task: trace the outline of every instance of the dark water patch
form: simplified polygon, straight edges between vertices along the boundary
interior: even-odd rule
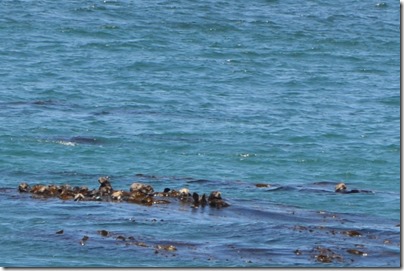
[[[86,145],[103,146],[103,145],[108,143],[109,141],[105,138],[100,137],[82,136],[65,137],[55,136],[56,137],[44,138],[40,139],[41,141],[46,142],[50,142],[73,147],[77,145]]]
[[[150,175],[141,173],[137,173],[136,175],[135,173],[135,177],[137,177],[137,178],[146,180],[148,179],[152,179],[154,180],[160,178],[154,175]]]
[[[360,228],[354,227],[355,223],[349,223],[345,226],[345,219],[335,219],[328,222],[329,226],[324,223],[318,225],[312,224],[300,225],[296,224],[292,226],[289,226],[292,230],[297,232],[315,235],[316,238],[333,236],[337,239],[345,240],[347,242],[349,240],[353,242],[371,242],[382,244],[392,244],[393,242],[398,245],[399,241],[399,233],[396,231],[373,229],[365,229],[361,227]],[[380,238],[381,235],[384,238]]]
[[[302,223],[313,222],[321,220],[317,215],[310,214],[309,212],[303,212],[295,211],[293,207],[289,206],[273,205],[273,209],[270,204],[265,204],[262,209],[252,208],[241,206],[236,203],[232,206],[231,210],[227,210],[227,211],[223,213],[231,213],[236,216],[247,217],[255,218],[260,220],[265,219],[269,221],[287,222],[298,221]]]
[[[400,104],[400,97],[398,96],[391,96],[393,97],[388,97],[380,98],[379,97],[378,102],[384,105],[391,106],[399,106]]]
[[[69,103],[63,100],[49,99],[42,100],[35,100],[17,101],[5,102],[1,102],[0,105],[3,109],[7,109],[12,112],[16,109],[20,114],[25,112],[27,112],[23,110],[29,110],[29,112],[41,112],[36,110],[40,109],[44,110],[67,111],[76,110],[81,107],[76,104]]]
[[[37,105],[54,105],[58,103],[53,100],[39,100],[37,101],[32,102],[32,104]]]
[[[173,176],[161,176],[148,174],[138,173],[134,175],[136,180],[137,179],[146,182],[152,182],[158,184],[164,183],[165,184],[171,186],[176,186],[180,185],[187,186],[187,184],[201,184],[214,185],[216,186],[225,184],[230,183],[229,181],[217,180],[199,179],[191,177]]]
[[[294,187],[290,186],[272,186],[268,189],[265,189],[265,191],[270,192],[276,192],[291,191],[298,190]]]
[[[187,183],[198,183],[203,184],[211,182],[210,180],[204,179],[197,179],[187,178],[185,179]]]
[[[4,187],[0,188],[0,193],[6,193],[15,192],[16,190],[15,188],[11,188]]]
[[[100,144],[102,144],[106,141],[105,140],[101,138],[92,137],[80,136],[75,136],[68,139],[69,143],[70,142],[81,144],[102,145]]]
[[[10,105],[13,106],[17,106],[32,105],[43,106],[50,105],[54,105],[63,104],[61,101],[49,99],[47,100],[42,100],[24,101],[20,101],[6,102],[2,102],[1,105],[4,106]]]
[[[93,114],[96,116],[110,115],[112,113],[110,111],[104,110],[100,110],[102,111],[98,111]]]
[[[147,138],[145,139],[150,140],[158,142],[168,142],[172,143],[174,142],[178,142],[186,144],[195,144],[203,142],[207,142],[210,140],[208,139],[192,136],[193,135],[187,136],[186,134],[178,133],[177,134],[173,133],[156,134],[144,133],[143,133],[136,135],[142,138]]]

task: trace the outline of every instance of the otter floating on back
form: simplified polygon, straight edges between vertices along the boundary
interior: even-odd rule
[[[353,193],[361,193],[359,192],[368,193],[372,193],[372,191],[364,190],[352,189],[354,190],[348,190],[346,184],[342,182],[340,183],[338,183],[335,187],[335,192],[338,193],[346,193],[344,194]]]

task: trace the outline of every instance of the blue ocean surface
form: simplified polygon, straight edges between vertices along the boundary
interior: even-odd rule
[[[400,182],[400,10],[398,1],[289,1],[267,0],[241,1],[93,0],[51,1],[6,0],[1,2],[0,15],[0,255],[0,266],[11,267],[401,267]],[[201,195],[219,191],[229,207],[198,206],[170,197],[170,203],[148,205],[127,202],[63,200],[57,197],[38,197],[31,193],[19,193],[19,183],[82,186],[98,189],[100,176],[109,176],[113,190],[127,190],[134,181],[151,185],[155,191],[188,189]],[[336,193],[333,188],[341,182],[361,193]]]

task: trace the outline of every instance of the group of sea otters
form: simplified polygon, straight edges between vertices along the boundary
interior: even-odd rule
[[[81,186],[59,185],[52,184],[48,185],[37,184],[32,187],[24,182],[19,185],[18,190],[22,193],[31,193],[38,197],[56,197],[63,200],[86,201],[102,201],[135,203],[145,205],[162,204],[166,204],[170,203],[169,198],[177,199],[185,203],[189,203],[193,208],[203,207],[208,205],[212,207],[220,208],[229,206],[229,204],[222,199],[221,192],[217,191],[212,191],[208,197],[204,193],[201,197],[196,191],[191,194],[188,188],[184,188],[177,190],[165,188],[163,192],[155,192],[152,186],[145,184],[136,182],[131,185],[129,191],[119,190],[114,190],[108,176],[104,176],[97,179],[100,184],[99,188],[90,190],[87,186]],[[335,187],[335,193],[348,193],[371,192],[363,190],[348,190],[345,183],[338,183]]]
[[[57,185],[52,184],[48,185],[37,184],[32,187],[24,182],[19,184],[18,190],[22,193],[31,193],[39,197],[56,197],[63,200],[86,201],[99,201],[122,202],[126,202],[140,204],[149,206],[155,204],[167,204],[171,202],[167,198],[179,199],[181,202],[190,203],[192,207],[196,208],[208,205],[212,207],[220,208],[229,206],[229,204],[222,199],[221,192],[217,191],[211,192],[208,198],[205,193],[201,196],[195,192],[191,194],[188,188],[184,188],[177,190],[165,188],[163,192],[155,192],[152,186],[145,184],[136,182],[131,185],[129,191],[119,190],[114,190],[108,176],[98,178],[100,184],[99,188],[90,190],[87,186],[83,186]]]

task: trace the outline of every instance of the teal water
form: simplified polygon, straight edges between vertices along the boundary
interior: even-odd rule
[[[0,203],[1,266],[83,267],[88,266],[121,267],[212,267],[400,267],[400,43],[399,4],[392,1],[307,1],[303,4],[290,1],[155,1],[43,1],[4,1],[0,10],[0,74],[1,78],[0,95]],[[132,182],[138,181],[150,184],[160,192],[166,187],[178,189],[184,187],[202,193],[219,190],[231,206],[225,209],[203,208],[195,209],[179,204],[145,206],[123,203],[61,201],[57,199],[39,200],[17,192],[19,182],[82,185],[98,188],[97,178],[105,175],[110,176],[114,189],[128,189]],[[96,234],[103,229],[125,236],[133,236],[148,246],[130,245]],[[316,247],[328,248],[343,256],[343,260],[335,259],[330,263],[318,262],[314,256]],[[334,194],[334,185],[344,181],[350,189],[369,190],[373,193]],[[177,251],[155,253],[155,244],[175,244]],[[364,233],[359,238],[341,234],[347,230],[356,230]],[[348,254],[347,249],[361,249],[367,256]],[[90,237],[85,246],[79,243],[84,234]],[[257,188],[256,183],[270,184],[270,188]],[[61,229],[65,230],[63,236],[54,233]]]

